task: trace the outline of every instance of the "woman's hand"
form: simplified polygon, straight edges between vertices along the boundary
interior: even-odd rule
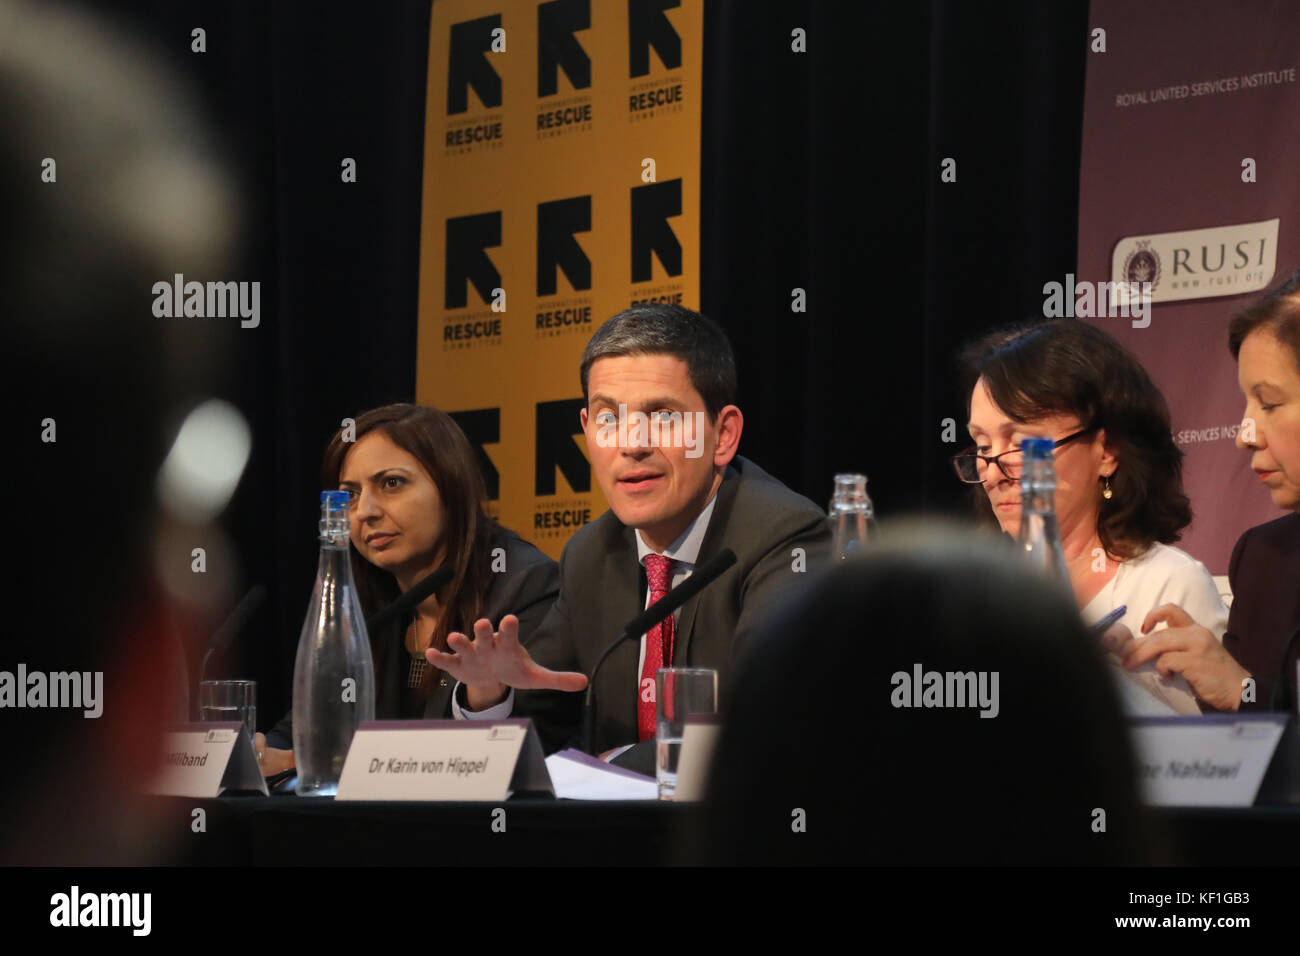
[[[1185,678],[1201,700],[1221,711],[1239,710],[1242,701],[1243,681],[1251,676],[1224,648],[1221,642],[1207,629],[1197,624],[1181,607],[1167,603],[1151,611],[1144,619],[1141,630],[1145,636],[1125,648],[1124,666],[1133,669],[1153,659],[1158,673],[1167,678],[1178,672]],[[1169,626],[1156,634],[1148,633],[1162,621]]]
[[[264,733],[255,733],[255,752],[264,777],[269,777],[284,770],[296,767],[293,751],[268,747]]]
[[[473,639],[457,631],[448,635],[448,653],[429,648],[425,653],[428,661],[465,685],[470,709],[477,711],[500,702],[510,687],[521,689],[548,689],[576,692],[586,688],[588,678],[582,673],[552,671],[537,664],[518,640],[518,618],[509,614],[502,619],[499,632],[494,632],[489,619],[475,621]]]
[[[1103,650],[1120,662],[1134,650],[1135,644],[1135,639],[1128,627],[1122,623],[1116,622],[1102,635],[1101,642]]]

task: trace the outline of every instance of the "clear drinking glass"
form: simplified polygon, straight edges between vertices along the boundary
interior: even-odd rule
[[[199,688],[199,701],[200,719],[205,722],[228,721],[240,721],[252,744],[256,730],[256,682],[249,680],[207,680],[201,682]]]
[[[717,671],[707,668],[674,668],[660,668],[656,673],[657,747],[656,771],[660,800],[672,800],[676,789],[678,761],[687,718],[692,715],[716,713],[717,707]]]

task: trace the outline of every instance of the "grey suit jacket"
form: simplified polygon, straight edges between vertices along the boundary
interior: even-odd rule
[[[797,494],[748,460],[738,456],[726,470],[696,564],[703,564],[726,547],[736,552],[737,563],[682,607],[676,628],[674,665],[711,667],[719,671],[720,708],[725,701],[727,679],[737,650],[775,608],[803,588],[830,560],[830,530],[824,511],[807,498]],[[552,669],[589,672],[604,649],[644,607],[647,585],[633,530],[608,511],[576,533],[564,549],[560,564],[560,597],[538,629],[530,633],[521,629],[521,639],[537,662]],[[639,643],[629,639],[610,655],[597,678],[596,752],[637,742],[636,717]],[[583,695],[548,691],[518,691],[512,715],[532,717],[548,753],[576,743]]]
[[[559,576],[557,563],[531,544],[504,528],[497,528],[491,546],[505,548],[507,570],[496,575],[486,596],[483,614],[495,627],[506,614],[513,614],[519,617],[521,634],[538,629],[558,596]],[[403,635],[411,619],[409,615],[402,620],[393,622],[380,634],[371,634],[372,653],[374,658],[376,694],[375,718],[381,720],[399,719],[401,696],[411,657],[403,645]],[[440,674],[425,705],[424,719],[451,718],[451,697],[456,683],[445,674]],[[268,746],[285,749],[292,748],[292,714],[291,710],[267,735]]]

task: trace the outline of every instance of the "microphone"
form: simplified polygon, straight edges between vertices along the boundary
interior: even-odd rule
[[[736,562],[736,554],[728,547],[700,566],[681,584],[670,591],[627,624],[620,635],[605,648],[591,672],[584,702],[581,749],[593,755],[596,708],[594,691],[596,676],[608,656],[625,640],[639,637],[665,619],[715,580]]]
[[[366,620],[366,629],[370,632],[386,625],[389,621],[416,606],[432,594],[440,589],[454,577],[455,569],[451,564],[444,564],[403,593],[392,603],[378,611]]]
[[[204,681],[208,664],[213,654],[224,649],[265,601],[268,595],[267,589],[261,585],[254,585],[244,596],[229,616],[214,633],[202,661],[198,675],[198,685]]]

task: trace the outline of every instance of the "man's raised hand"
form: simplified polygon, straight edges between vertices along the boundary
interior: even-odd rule
[[[582,673],[553,671],[538,665],[518,641],[518,618],[507,614],[501,622],[499,631],[494,632],[488,619],[475,621],[473,638],[456,631],[448,635],[448,652],[442,652],[430,647],[426,652],[427,660],[466,686],[467,699],[471,710],[478,711],[500,702],[510,687],[521,689],[548,689],[575,692],[585,690],[588,678]]]

